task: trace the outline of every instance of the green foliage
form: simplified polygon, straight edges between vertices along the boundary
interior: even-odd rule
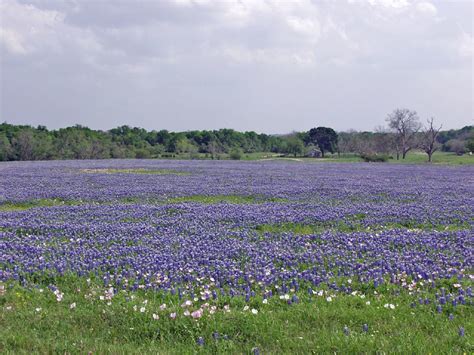
[[[336,132],[332,128],[324,127],[318,127],[316,128],[312,128],[308,133],[309,143],[313,143],[313,144],[318,146],[321,152],[323,158],[326,152],[334,153],[337,149],[338,140],[338,136]]]
[[[362,153],[361,156],[362,159],[366,162],[386,162],[389,160],[389,156],[385,155],[370,154],[366,153]]]
[[[244,154],[252,154],[258,152],[271,152],[284,153],[286,148],[285,138],[277,136],[247,132],[240,132],[230,129],[207,131],[167,132],[167,130],[155,131],[148,131],[136,127],[122,126],[106,131],[93,130],[80,125],[49,131],[43,125],[36,128],[29,126],[20,126],[3,123],[0,127],[0,161],[17,160],[76,159],[138,158],[142,159],[147,158],[169,157],[176,158],[202,158],[206,156],[212,159],[218,159],[228,156],[233,159],[237,159],[239,153],[241,159]]]
[[[32,208],[41,207],[48,207],[64,205],[76,205],[82,203],[79,201],[72,200],[54,199],[36,199],[36,200],[16,202],[8,202],[0,203],[0,211],[20,211],[27,210]]]
[[[304,144],[302,140],[298,137],[296,136],[292,136],[287,139],[287,142],[286,153],[291,154],[295,157],[303,155],[304,149]]]
[[[166,130],[152,131],[124,125],[107,131],[93,130],[80,125],[50,131],[43,126],[34,127],[23,125],[12,125],[4,122],[0,127],[0,161],[25,160],[74,159],[145,158],[212,159],[240,159],[252,159],[256,156],[286,154],[302,156],[306,147],[317,146],[323,155],[330,153],[359,153],[363,151],[382,154],[393,154],[392,133],[352,132],[343,132],[338,135],[333,129],[325,127],[314,128],[307,132],[298,132],[283,136],[260,134],[253,132],[240,132],[230,129],[202,131],[170,132]],[[444,151],[452,151],[459,154],[474,149],[474,129],[471,125],[461,129],[440,132],[438,140]]]
[[[474,138],[471,138],[466,144],[466,149],[470,152],[474,152]]]
[[[235,160],[240,160],[242,157],[242,150],[237,148],[233,148],[229,155],[230,159]]]
[[[12,147],[10,141],[5,133],[0,133],[0,161],[7,161],[11,158],[13,151],[12,152]]]

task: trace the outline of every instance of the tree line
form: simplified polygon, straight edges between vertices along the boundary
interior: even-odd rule
[[[241,132],[230,129],[172,132],[166,130],[148,131],[142,128],[122,126],[105,131],[92,129],[79,125],[50,131],[44,126],[14,125],[6,123],[0,124],[0,161],[25,160],[80,159],[133,158],[160,158],[175,157],[221,159],[226,158],[239,159],[245,154],[261,152],[275,153],[280,155],[324,157],[328,154],[355,153],[369,160],[376,160],[392,155],[398,159],[404,159],[410,150],[421,149],[427,154],[429,162],[435,150],[453,151],[459,154],[474,150],[474,126],[467,126],[459,130],[442,131],[440,126],[436,126],[434,119],[428,120],[427,124],[422,125],[415,111],[404,109],[397,109],[387,116],[388,128],[377,128],[374,132],[359,132],[353,131],[336,133],[331,127],[315,127],[306,132],[295,132],[284,135],[259,134],[253,131]]]
[[[339,133],[338,140],[338,150],[345,153],[350,152],[357,153],[363,157],[393,157],[398,160],[405,159],[409,151],[416,150],[421,150],[427,154],[427,160],[431,163],[433,154],[439,150],[446,152],[451,152],[461,155],[465,153],[474,151],[474,126],[466,126],[460,129],[442,130],[442,125],[436,125],[434,118],[429,118],[423,125],[416,112],[408,109],[396,109],[386,117],[387,127],[377,127],[374,132],[360,132],[352,131]]]

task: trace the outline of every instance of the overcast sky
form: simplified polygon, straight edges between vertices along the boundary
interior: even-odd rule
[[[370,0],[295,1],[223,0],[219,1],[199,0],[63,0],[0,0],[1,99],[0,120],[16,124],[45,125],[52,129],[77,123],[98,129],[107,129],[124,124],[152,129],[184,130],[229,128],[271,133],[284,133],[324,125],[340,130],[370,130],[384,124],[387,113],[398,107],[406,107],[417,111],[423,121],[432,116],[446,128],[457,128],[474,123],[473,104],[473,2],[469,0],[450,1]]]

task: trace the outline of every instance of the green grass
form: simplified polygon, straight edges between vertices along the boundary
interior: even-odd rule
[[[38,288],[26,288],[15,284],[0,297],[0,351],[4,353],[88,353],[167,353],[183,354],[200,353],[251,353],[253,348],[258,348],[261,353],[368,353],[383,352],[414,353],[453,353],[473,352],[474,313],[471,306],[446,307],[440,315],[433,304],[410,306],[420,296],[434,298],[435,290],[430,288],[420,289],[418,295],[411,295],[405,290],[393,285],[378,287],[375,295],[373,288],[365,288],[357,295],[328,293],[321,297],[301,291],[297,293],[300,302],[289,305],[277,296],[270,298],[268,304],[263,304],[262,299],[257,297],[246,304],[242,297],[228,298],[207,301],[209,305],[218,307],[214,315],[206,311],[201,319],[195,320],[183,315],[182,301],[175,296],[152,291],[120,292],[109,302],[100,300],[99,296],[104,294],[105,288],[87,284],[83,278],[66,277],[55,282],[65,297],[58,303],[54,294],[43,285]],[[189,308],[193,311],[206,302],[200,300]],[[196,345],[197,337],[204,337],[204,346]],[[458,333],[459,327],[465,327],[465,337],[460,337]],[[383,307],[386,303],[396,305],[394,310]],[[370,327],[366,334],[362,329],[363,323]],[[344,335],[344,326],[349,327],[350,335]],[[167,303],[167,310],[160,310],[159,305]],[[178,314],[173,321],[169,316],[173,311]],[[153,320],[152,313],[159,314],[160,320]],[[219,340],[213,340],[213,332],[219,333]],[[224,312],[224,305],[230,305],[230,312]],[[452,321],[447,318],[451,312],[455,316]],[[250,309],[257,309],[259,314],[252,314]],[[331,303],[326,300],[328,296],[332,297]],[[75,302],[76,308],[69,308]],[[250,310],[243,309],[248,304]]]
[[[135,169],[81,169],[81,172],[86,173],[90,173],[113,174],[140,174],[161,175],[190,175],[190,173],[185,171],[174,170],[168,169],[148,169],[139,168]]]
[[[35,200],[24,201],[18,202],[5,202],[0,204],[0,211],[22,211],[38,207],[48,207],[66,205],[77,205],[83,202],[79,201],[72,200],[54,199],[37,199]]]
[[[327,153],[325,158],[310,158],[302,156],[293,157],[293,155],[283,156],[282,154],[270,152],[256,152],[252,153],[246,153],[242,154],[241,160],[248,161],[273,160],[277,161],[326,162],[350,163],[363,162],[359,155],[354,153],[333,154]],[[459,156],[454,153],[437,151],[433,154],[433,164],[452,165],[469,165],[474,164],[474,157],[467,154]],[[83,169],[82,171],[88,173],[123,173],[146,174],[170,174],[185,175],[187,172],[168,170],[164,169],[160,170],[142,169]],[[389,159],[388,163],[407,164],[427,164],[427,155],[420,151],[412,151],[407,154],[406,159],[396,160],[394,155],[393,159]],[[210,154],[200,153],[194,153],[192,154],[184,153],[182,154],[172,154],[172,157],[164,156],[155,157],[158,159],[175,160],[188,160],[192,159],[205,160],[213,159]],[[214,160],[230,160],[229,154],[223,153],[216,156]]]
[[[469,165],[474,164],[474,157],[467,154],[460,156],[454,153],[444,152],[435,152],[432,157],[433,159],[432,164],[453,165]],[[390,163],[395,163],[418,164],[428,164],[427,160],[427,156],[424,152],[415,151],[413,152],[409,152],[404,160],[402,159],[398,160],[394,159],[389,160]]]
[[[189,202],[207,204],[227,203],[234,204],[250,204],[272,202],[276,203],[281,202],[287,202],[287,200],[282,198],[269,197],[257,195],[192,195],[194,196],[174,197],[165,199],[150,197],[126,197],[118,199],[118,202],[126,204],[137,204],[135,203],[155,205],[170,204]],[[47,199],[37,199],[25,201],[11,202],[6,202],[0,203],[0,212],[6,212],[23,211],[34,208],[41,207],[47,207],[71,205],[92,204],[111,204],[115,201],[97,201],[75,200],[66,200],[58,198],[51,198]]]
[[[289,156],[285,158],[275,156],[271,157],[271,155],[262,153],[258,159],[256,154],[254,159],[246,159],[251,160],[267,159],[287,161],[290,159],[293,161],[314,162],[327,163],[333,162],[344,163],[350,163],[363,162],[359,155],[351,153],[344,153],[339,156],[336,154],[326,154],[325,158],[317,158],[297,157]],[[433,159],[432,164],[451,165],[470,165],[474,164],[474,155],[471,156],[467,154],[460,156],[454,153],[446,152],[435,152],[433,155]],[[393,159],[389,159],[387,163],[396,164],[428,164],[427,160],[427,156],[425,153],[418,151],[413,151],[408,153],[405,159],[396,160],[393,155]],[[377,164],[385,164],[383,163],[374,163]]]

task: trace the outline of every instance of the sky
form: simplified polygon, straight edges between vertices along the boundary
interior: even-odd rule
[[[386,124],[385,117],[396,108],[407,108],[417,111],[422,122],[431,117],[448,129],[474,124],[473,71],[473,1],[381,0],[334,0],[328,1],[290,0],[154,0],[0,0],[0,121],[16,124],[46,125],[49,129],[79,124],[96,129],[108,129],[125,124],[149,129],[177,131],[228,128],[270,133],[302,131],[319,126],[328,126],[338,130],[370,130]]]

